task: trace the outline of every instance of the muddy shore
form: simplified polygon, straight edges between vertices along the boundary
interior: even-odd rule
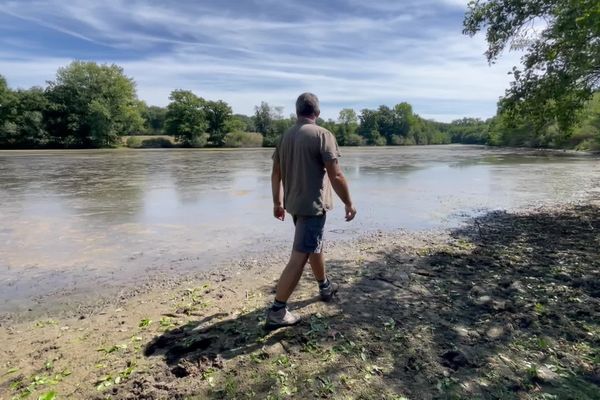
[[[478,217],[453,230],[413,233],[376,234],[349,242],[335,243],[328,250],[330,276],[342,286],[333,303],[319,303],[309,267],[289,306],[304,318],[301,326],[265,333],[261,327],[276,279],[287,256],[286,249],[178,281],[167,274],[153,277],[154,283],[137,289],[129,289],[89,307],[68,306],[38,315],[26,313],[3,318],[0,333],[0,399],[24,398],[121,399],[285,399],[341,398],[366,399],[599,399],[600,391],[600,200],[511,212],[494,212]]]

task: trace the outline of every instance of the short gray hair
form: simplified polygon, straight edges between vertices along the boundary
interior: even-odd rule
[[[320,110],[319,101],[316,95],[309,92],[305,92],[300,95],[297,99],[296,104],[296,112],[298,116],[310,116],[314,115],[316,116],[320,114]]]

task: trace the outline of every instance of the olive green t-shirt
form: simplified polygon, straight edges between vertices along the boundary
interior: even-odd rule
[[[318,216],[333,208],[332,189],[325,168],[325,162],[339,158],[340,154],[336,140],[333,134],[327,130],[317,125],[309,119],[300,117],[294,126],[289,129],[282,137],[273,155],[273,161],[279,162],[280,166],[284,191],[284,207],[291,215],[308,216]]]

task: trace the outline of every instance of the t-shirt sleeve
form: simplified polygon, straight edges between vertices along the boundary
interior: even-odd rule
[[[339,158],[341,156],[337,142],[333,134],[329,132],[325,132],[321,137],[321,141],[320,152],[323,163],[329,161]]]

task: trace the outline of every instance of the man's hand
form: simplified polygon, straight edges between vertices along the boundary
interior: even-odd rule
[[[280,205],[274,205],[273,211],[274,217],[282,221],[284,221],[285,215],[285,209]]]
[[[345,206],[345,218],[347,222],[353,220],[357,212],[356,208],[351,204]]]

